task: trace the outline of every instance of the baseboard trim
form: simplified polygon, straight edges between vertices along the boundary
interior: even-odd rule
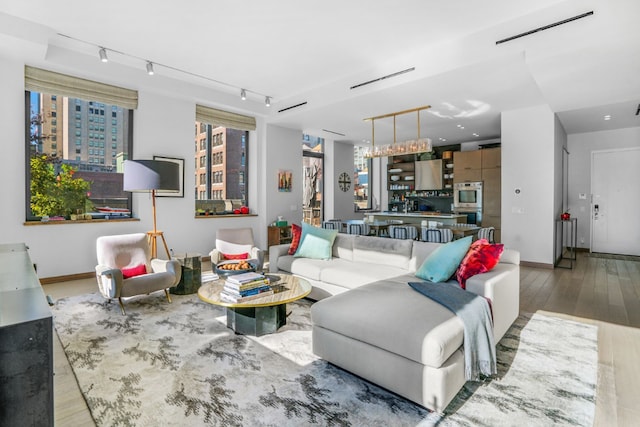
[[[522,266],[536,268],[554,269],[554,265],[552,264],[542,263],[523,261],[521,261],[520,264]]]
[[[78,280],[91,278],[95,276],[95,272],[87,272],[85,273],[80,273],[68,275],[56,276],[41,278],[39,278],[41,284],[43,285],[61,282]]]
[[[44,285],[49,284],[67,281],[71,281],[91,278],[95,276],[96,272],[88,272],[84,273],[79,273],[67,275],[56,276],[41,278],[39,278],[40,283]],[[204,256],[200,259],[204,262],[210,261],[210,256]]]

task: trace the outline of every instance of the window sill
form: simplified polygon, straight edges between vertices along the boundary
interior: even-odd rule
[[[137,218],[116,218],[112,219],[102,219],[80,220],[52,220],[44,222],[40,221],[26,221],[22,224],[25,226],[32,226],[51,225],[72,224],[76,224],[97,223],[120,222],[135,222],[140,220]]]
[[[197,219],[207,219],[222,218],[226,218],[247,217],[256,217],[259,215],[257,214],[211,214],[209,215],[195,215],[194,218]]]

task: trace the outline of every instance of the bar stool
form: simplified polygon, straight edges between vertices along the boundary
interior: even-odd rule
[[[407,239],[414,240],[418,238],[418,233],[416,227],[412,225],[389,225],[388,228],[389,233],[389,237],[397,239]]]
[[[335,230],[342,231],[342,221],[338,219],[334,219],[330,220],[327,220],[322,222],[322,228],[327,229],[331,229]]]
[[[488,242],[492,244],[495,243],[495,228],[493,227],[486,227],[479,230],[478,231],[478,239],[484,239],[488,240]]]
[[[421,232],[421,240],[426,242],[445,243],[451,242],[453,239],[453,234],[452,230],[444,228],[422,227]]]
[[[363,222],[361,223],[357,222],[359,223],[347,223],[347,233],[349,234],[364,235],[369,235],[369,234],[371,230],[369,225]]]
[[[441,243],[441,233],[439,229],[435,228],[426,227],[422,227],[421,232],[421,240],[426,242],[430,242]]]

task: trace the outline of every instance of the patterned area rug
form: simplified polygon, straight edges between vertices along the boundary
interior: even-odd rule
[[[108,304],[98,293],[58,300],[53,308],[56,329],[97,426],[292,426],[315,425],[338,426],[473,426],[592,425],[594,415],[597,362],[597,329],[592,326],[541,315],[521,316],[498,345],[499,379],[482,383],[468,383],[449,406],[444,415],[433,413],[319,359],[312,354],[309,309],[311,303],[305,300],[287,306],[291,313],[287,325],[274,334],[257,338],[236,335],[226,327],[224,309],[201,302],[195,295],[174,296],[172,305],[159,293],[126,301],[127,316],[122,316],[117,303]]]

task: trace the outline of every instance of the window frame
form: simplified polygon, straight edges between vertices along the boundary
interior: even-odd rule
[[[25,217],[25,225],[32,224],[81,223],[102,220],[96,219],[89,221],[66,221],[42,222],[41,218],[32,214],[31,205],[31,124],[32,113],[31,108],[31,93],[43,93],[25,89],[25,100],[24,104],[25,120],[25,155],[24,159],[25,169],[25,203],[24,207]],[[127,110],[127,118],[128,124],[126,137],[128,141],[126,155],[128,159],[132,158],[133,152],[133,147],[134,109],[126,107],[121,107]],[[133,197],[131,192],[125,192],[127,201],[128,208],[131,214],[129,218],[115,218],[101,221],[138,221],[133,216]],[[77,147],[77,137],[69,135],[69,140],[74,142],[70,146]],[[70,115],[75,113],[75,109],[70,105],[69,109]],[[61,96],[58,94],[48,94],[52,96]],[[82,98],[67,96],[78,100]],[[75,149],[72,156],[75,160]],[[83,100],[89,103],[90,100]],[[87,160],[87,164],[91,163]]]

